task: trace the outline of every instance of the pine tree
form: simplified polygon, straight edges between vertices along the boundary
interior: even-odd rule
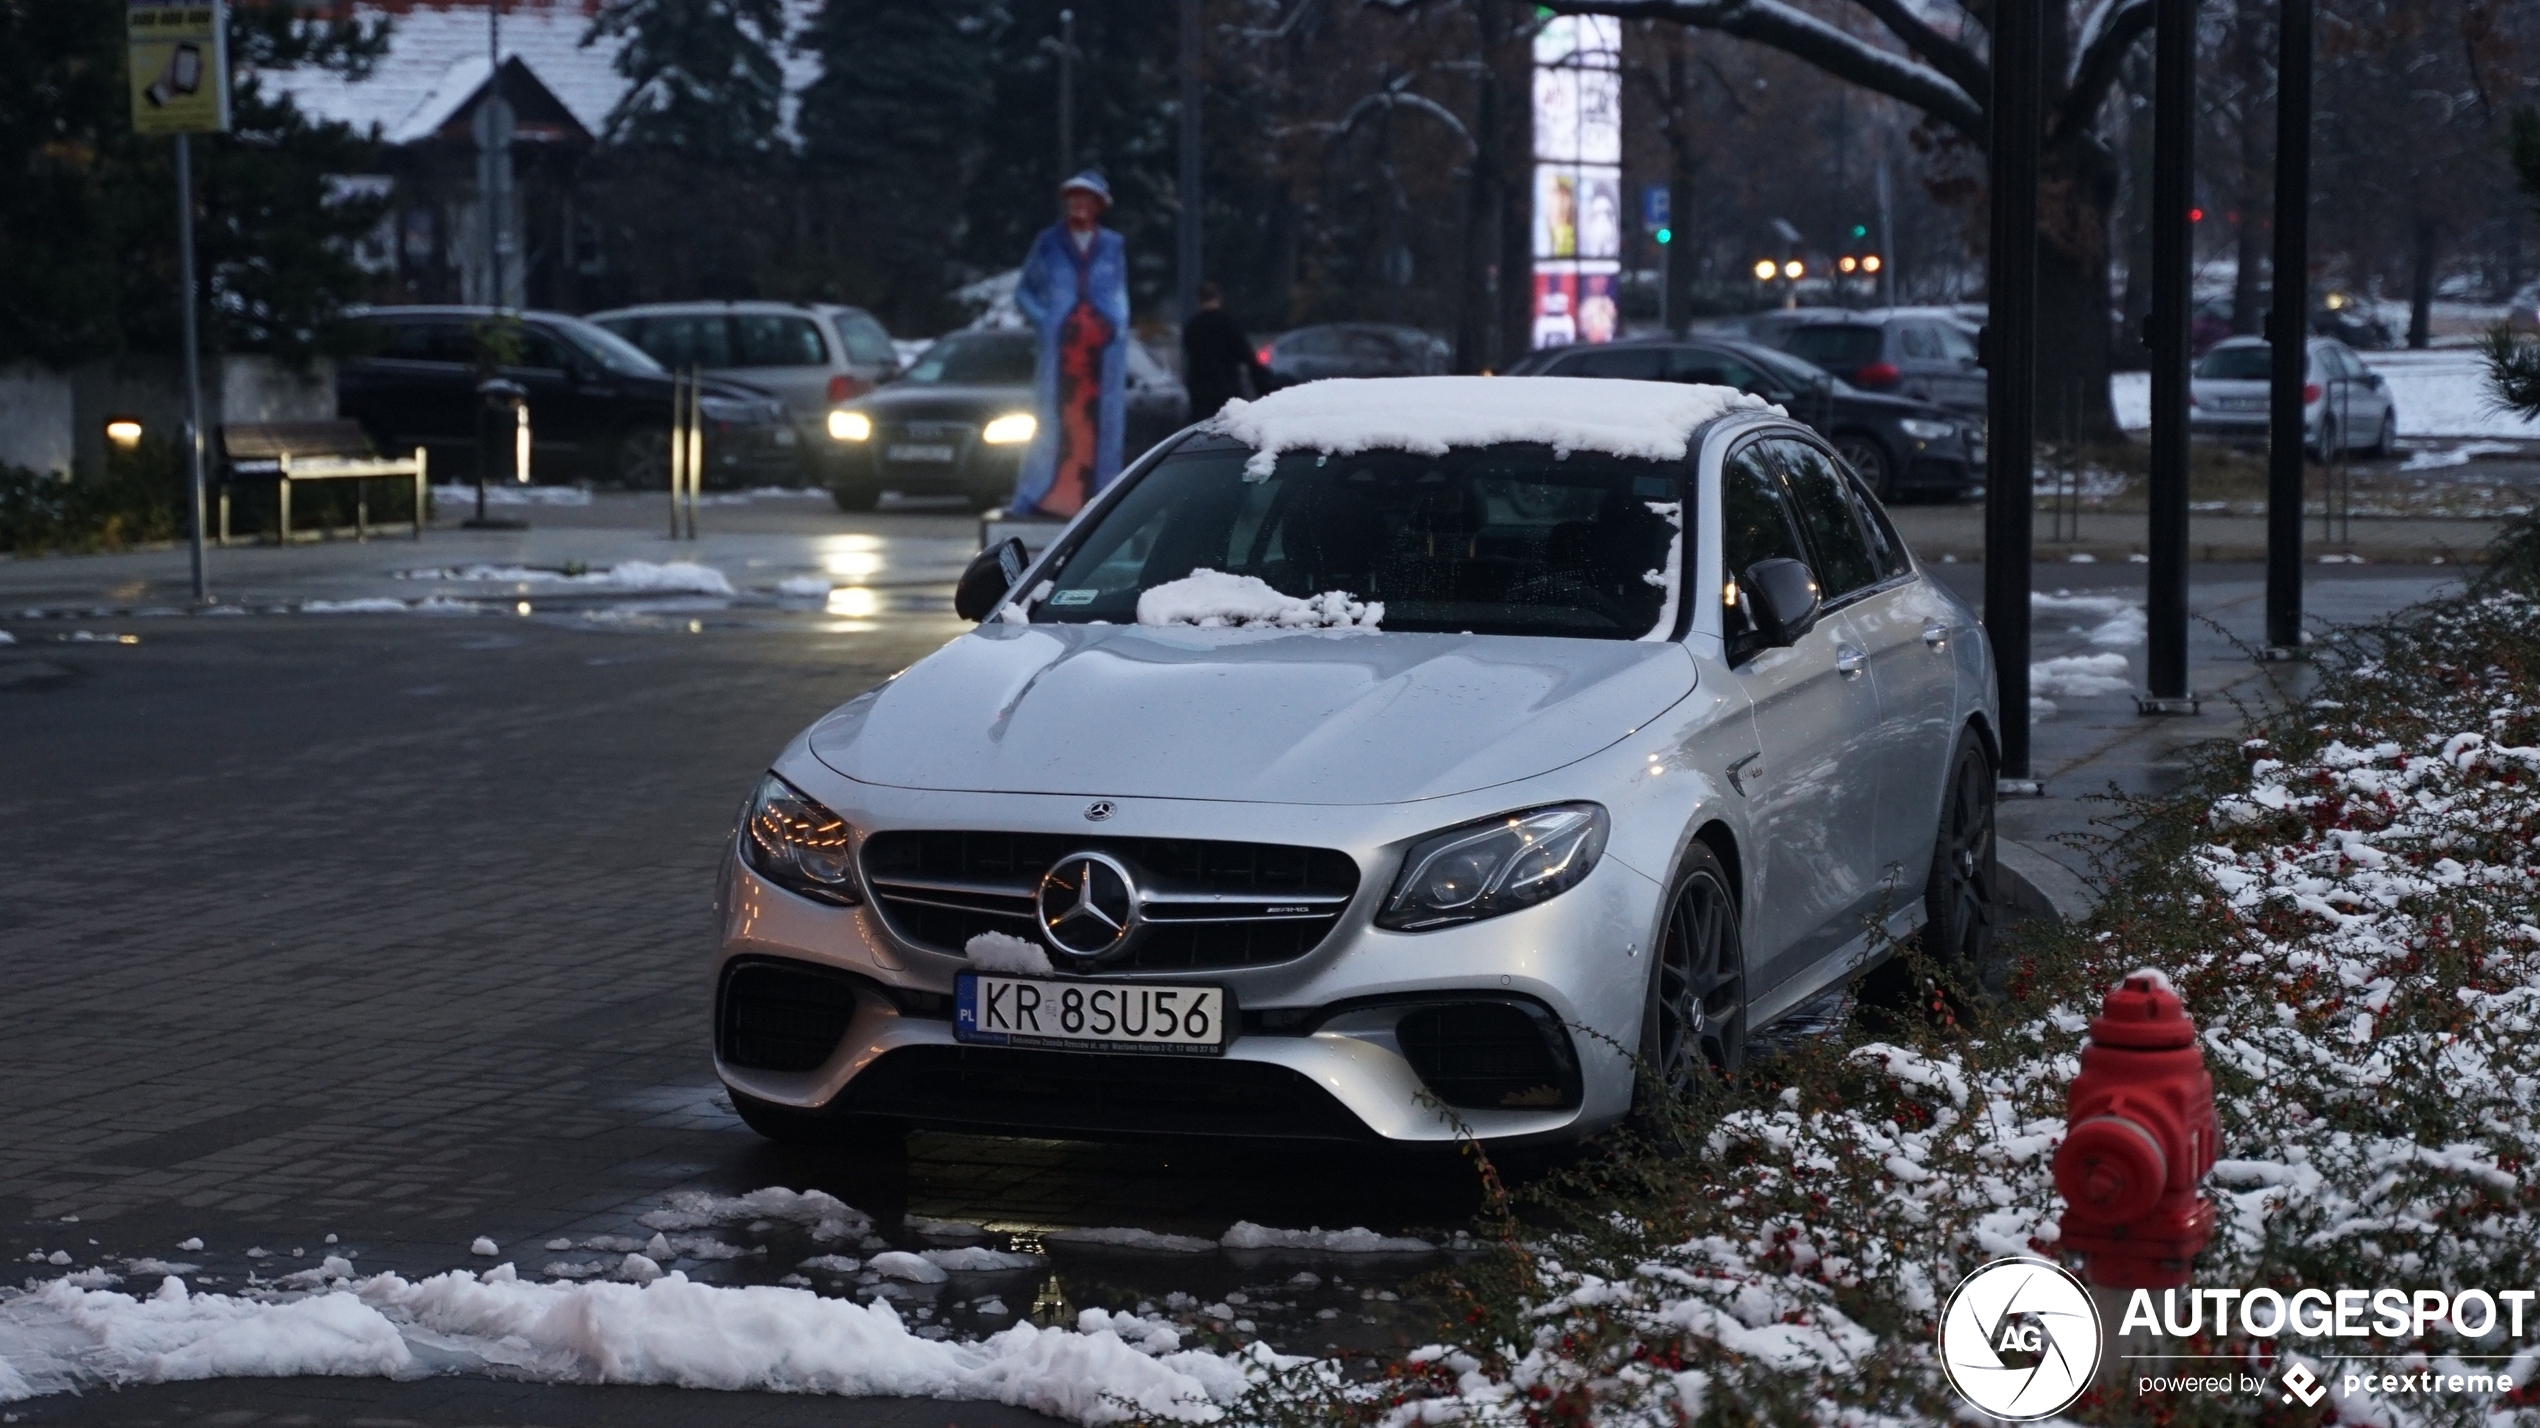
[[[803,37],[803,48],[822,60],[822,75],[804,94],[800,122],[807,165],[840,192],[852,243],[871,270],[866,296],[887,323],[901,330],[929,330],[946,319],[945,293],[958,282],[951,263],[960,236],[965,179],[976,169],[988,107],[989,23],[986,7],[971,0],[830,0]]]
[[[2501,324],[2490,332],[2486,343],[2490,391],[2500,407],[2533,419],[2540,419],[2540,342],[2519,341],[2509,326]],[[2512,113],[2508,142],[2509,155],[2521,191],[2540,209],[2540,111],[2524,108]]]
[[[782,0],[611,0],[597,13],[585,44],[621,36],[625,41],[614,66],[631,84],[608,120],[608,138],[619,145],[675,153],[706,162],[726,162],[764,156],[778,149],[784,74],[775,52],[787,39]]]

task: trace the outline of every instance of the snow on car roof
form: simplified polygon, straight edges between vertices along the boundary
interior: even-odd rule
[[[1543,443],[1562,453],[1581,451],[1664,461],[1683,459],[1691,432],[1718,416],[1741,409],[1782,414],[1782,408],[1726,386],[1553,377],[1426,376],[1324,380],[1287,388],[1253,401],[1233,400],[1201,428],[1255,448],[1246,471],[1267,476],[1281,453],[1300,449],[1346,455],[1383,448],[1438,456],[1453,448],[1515,443]]]

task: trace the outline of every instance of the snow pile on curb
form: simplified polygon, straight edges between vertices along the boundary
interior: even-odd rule
[[[2111,652],[2095,654],[2062,656],[2034,662],[2030,666],[2031,709],[2034,714],[2049,715],[2057,712],[2056,698],[2083,698],[2124,692],[2133,687],[2126,655]]]
[[[592,505],[593,496],[589,490],[576,487],[547,485],[521,485],[515,482],[488,482],[484,490],[487,506],[529,506],[580,507]],[[472,485],[446,484],[431,487],[433,500],[445,513],[464,505],[472,510],[476,497],[476,488]]]
[[[1576,450],[1658,461],[1682,461],[1690,432],[1718,416],[1739,409],[1778,412],[1782,409],[1729,387],[1605,381],[1585,378],[1428,376],[1372,379],[1329,379],[1284,389],[1253,401],[1233,400],[1202,428],[1256,448],[1245,469],[1256,479],[1271,474],[1281,453],[1298,450],[1350,455],[1372,450],[1399,450],[1428,455],[1504,443],[1542,443],[1565,455]]]
[[[1148,626],[1319,628],[1378,628],[1385,612],[1382,602],[1365,602],[1338,590],[1303,598],[1285,595],[1258,578],[1200,567],[1184,578],[1154,586],[1140,593],[1136,608],[1137,624]]]
[[[736,593],[728,578],[718,569],[693,561],[654,562],[631,559],[603,569],[573,571],[524,566],[479,565],[403,572],[405,578],[487,583],[561,585],[602,590],[731,596]]]
[[[1382,1379],[1346,1386],[1290,1374],[1243,1406],[1238,1417],[1375,1424],[1759,1422],[1886,1426],[1969,1421],[1935,1362],[1935,1320],[1960,1278],[2002,1255],[2058,1253],[2060,1203],[2050,1175],[2080,1044],[2099,992],[2154,949],[2197,1021],[2216,1081],[2224,1157],[2208,1186],[2219,1228],[2192,1281],[2203,1289],[2521,1290],[2540,1283],[2540,671],[2540,600],[2503,596],[2427,610],[2326,678],[2327,695],[2282,716],[2246,748],[2245,775],[2212,764],[2203,795],[2162,814],[2092,929],[2069,933],[2014,973],[2015,1019],[1998,1030],[1824,1049],[1710,1116],[1682,1118],[1693,1144],[1569,1187],[1567,1220],[1511,1257],[1516,1289],[1464,1339],[1407,1354]],[[2165,1345],[2268,1376],[2301,1362],[2325,1380],[2332,1398],[2304,1420],[2385,1425],[2533,1424],[2540,1355],[2530,1322],[2515,1336],[2474,1337],[2420,1321],[2412,1338],[2251,1337],[2235,1326]],[[2120,1373],[2077,1410],[2084,1421],[2221,1421],[2239,1410],[2151,1393]],[[2506,1373],[2511,1396],[2426,1386],[2426,1374]],[[2389,1391],[2347,1390],[2346,1375],[2392,1375]]]
[[[976,1344],[934,1341],[913,1336],[887,1301],[864,1305],[790,1288],[709,1286],[673,1272],[643,1283],[524,1283],[507,1262],[479,1275],[456,1271],[413,1282],[392,1273],[356,1279],[338,1258],[306,1292],[255,1297],[192,1293],[173,1276],[146,1298],[56,1281],[31,1291],[0,1291],[0,1402],[89,1387],[222,1377],[324,1375],[410,1378],[481,1367],[539,1381],[991,1400],[1093,1425],[1144,1417],[1188,1421],[1213,1420],[1265,1370],[1291,1366],[1262,1348],[1240,1355],[1170,1350],[1137,1319],[1142,1342],[1132,1345],[1111,1325],[1075,1330],[1018,1324]]]

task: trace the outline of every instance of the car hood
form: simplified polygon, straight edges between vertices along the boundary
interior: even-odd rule
[[[852,408],[873,414],[904,419],[969,415],[984,411],[1031,407],[1034,396],[1029,386],[886,383],[852,401]]]
[[[1261,631],[1123,626],[991,624],[959,639],[814,725],[808,746],[821,762],[862,783],[940,790],[1328,804],[1390,803],[1449,795],[1542,774],[1609,747],[1693,690],[1695,663],[1677,643],[1345,631]]]

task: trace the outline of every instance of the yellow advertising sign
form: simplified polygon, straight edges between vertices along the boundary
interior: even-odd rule
[[[134,129],[144,135],[227,131],[230,121],[225,34],[226,0],[127,0],[129,83]]]

